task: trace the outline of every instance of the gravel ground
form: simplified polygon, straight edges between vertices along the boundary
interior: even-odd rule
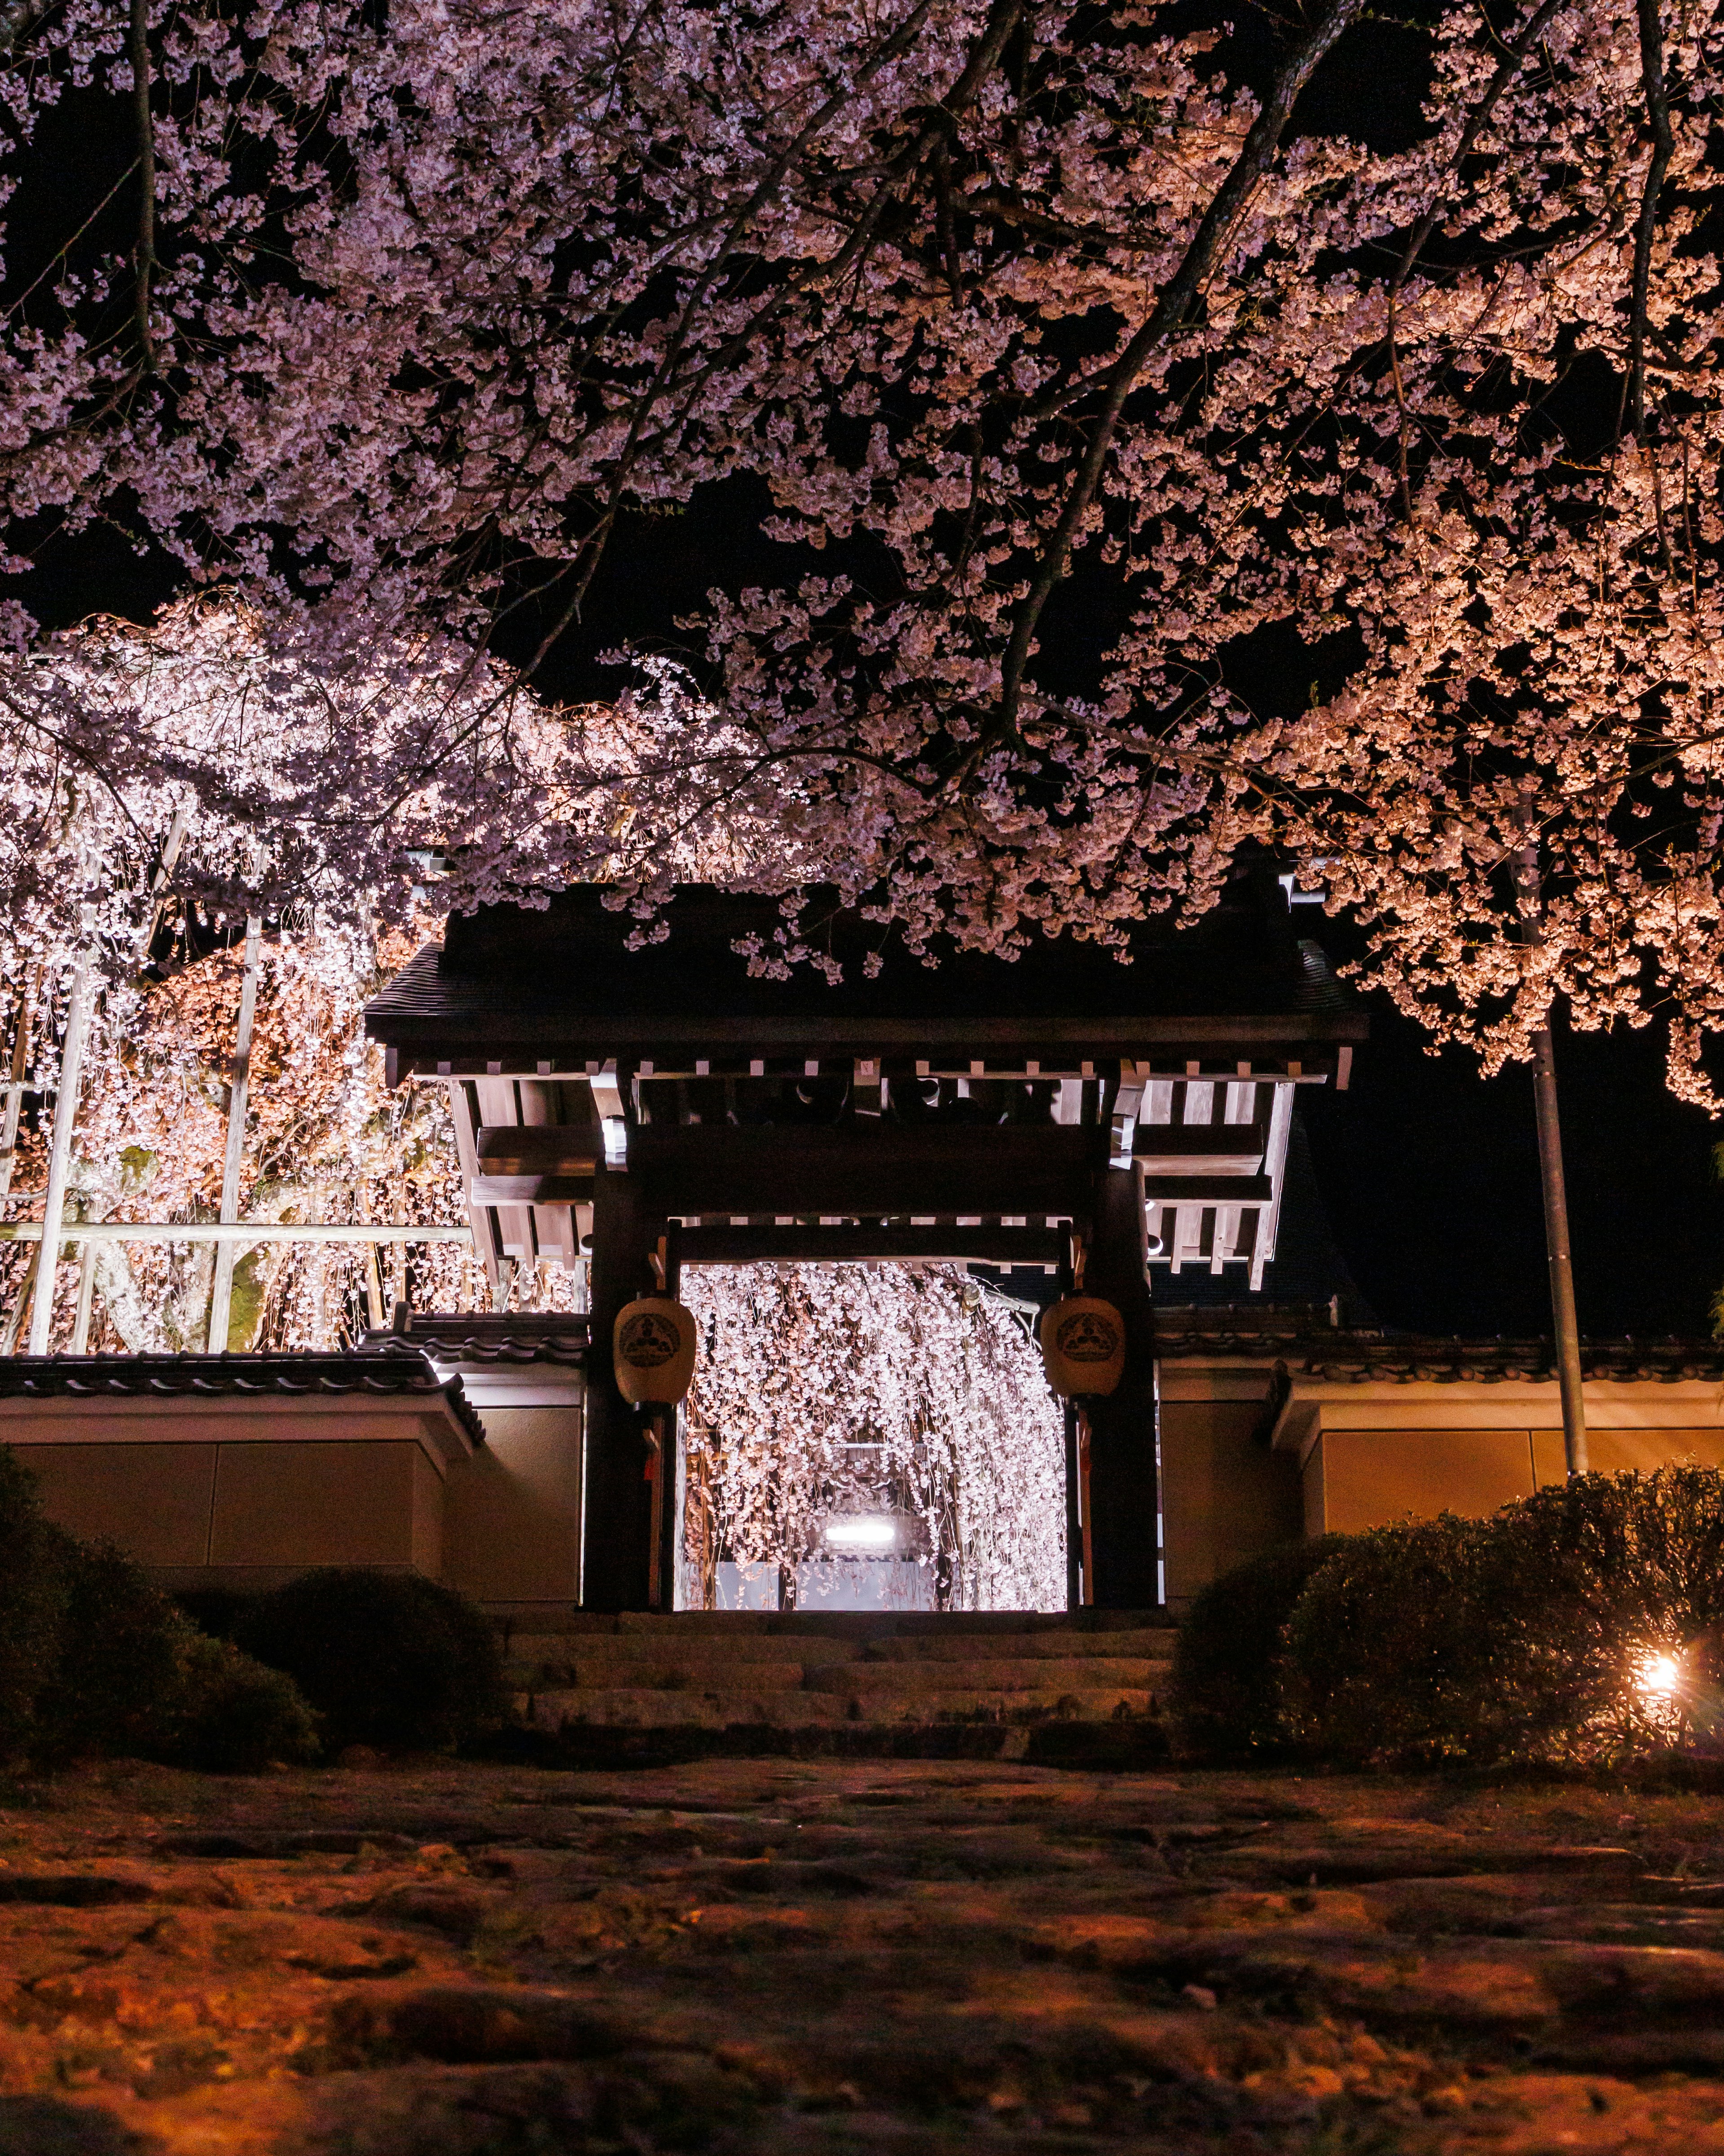
[[[0,1787],[0,2156],[549,2156],[563,2150],[905,2156],[977,2151],[1305,2152],[1724,2150],[1724,1799],[1334,1778],[1089,1773],[936,1762],[726,1760],[625,1775],[417,1762],[226,1780],[126,1764]]]

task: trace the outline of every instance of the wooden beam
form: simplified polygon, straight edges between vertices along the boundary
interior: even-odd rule
[[[1092,1127],[1054,1126],[899,1127],[866,1121],[834,1127],[747,1127],[649,1126],[630,1133],[629,1167],[660,1214],[889,1215],[1069,1214],[1085,1209],[1091,1167],[1107,1133]]]
[[[615,1059],[619,1069],[647,1058],[678,1070],[697,1058],[835,1056],[848,1065],[859,1056],[906,1055],[964,1070],[973,1062],[1057,1062],[1063,1050],[1101,1061],[1121,1058],[1235,1063],[1239,1050],[1293,1051],[1366,1040],[1368,1021],[1354,1013],[1114,1016],[1050,1015],[921,1016],[913,1018],[598,1014],[560,1009],[527,989],[446,981],[440,984],[443,1009],[416,1012],[389,1007],[387,990],[367,1014],[367,1033],[399,1048],[403,1070],[428,1056],[453,1061],[477,1056],[480,1072],[500,1059],[502,1070],[531,1075],[547,1055],[558,1075],[581,1075],[587,1061]]]
[[[606,1169],[596,1179],[590,1282],[582,1489],[582,1603],[585,1609],[611,1612],[644,1610],[649,1607],[653,1489],[644,1476],[648,1455],[639,1415],[624,1402],[615,1383],[611,1339],[618,1311],[652,1285],[648,1257],[663,1229],[662,1218],[653,1214],[639,1178],[634,1173]]]
[[[603,1152],[602,1137],[596,1125],[546,1125],[480,1126],[476,1133],[476,1151],[480,1171],[486,1176],[511,1178],[541,1177],[591,1178]]]
[[[470,1204],[484,1206],[566,1206],[575,1203],[591,1204],[594,1186],[592,1168],[597,1163],[589,1163],[587,1174],[542,1174],[530,1173],[480,1173],[470,1178],[466,1195]]]
[[[1147,1202],[1167,1204],[1268,1204],[1275,1196],[1272,1178],[1264,1174],[1145,1174],[1144,1190]]]
[[[853,1227],[685,1226],[680,1232],[681,1260],[685,1265],[743,1265],[755,1263],[853,1263],[881,1261],[973,1262],[999,1265],[1057,1264],[1063,1254],[1066,1235],[1062,1229],[947,1225],[906,1227],[864,1224]]]

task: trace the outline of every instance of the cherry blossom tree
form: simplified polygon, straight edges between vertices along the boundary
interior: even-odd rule
[[[310,877],[335,834],[387,860],[411,800],[461,806],[455,901],[605,867],[649,905],[686,834],[749,833],[727,872],[775,890],[826,876],[922,945],[942,934],[1008,952],[1044,930],[1114,939],[1143,911],[1208,904],[1241,844],[1284,847],[1371,923],[1374,975],[1441,1034],[1518,1055],[1558,998],[1583,1025],[1670,1009],[1676,1085],[1709,1099],[1699,1047],[1720,1021],[1717,255],[1721,0],[1444,0],[1398,29],[1352,0],[1311,0],[1271,33],[1145,0],[1100,10],[1070,0],[796,0],[768,13],[695,0],[393,0],[386,13],[299,0],[73,0],[8,14],[8,312],[0,344],[0,510],[20,584],[4,621],[14,670],[59,710],[61,650],[28,611],[30,571],[115,525],[186,581],[233,588],[324,729],[261,812],[279,875]],[[517,791],[511,712],[572,653],[618,644],[598,603],[607,575],[652,576],[651,523],[740,486],[767,501],[752,572],[722,562],[683,637],[702,701],[649,691],[639,752],[611,766],[577,738]],[[157,755],[99,695],[54,740],[108,771]],[[50,187],[69,131],[102,128],[128,149],[73,202]],[[208,744],[176,752],[202,800],[221,794]],[[520,814],[490,814],[499,771]]]
[[[344,974],[307,923],[298,935],[274,923],[264,941],[239,1217],[277,1224],[310,1219],[444,1223],[462,1219],[460,1182],[444,1089],[434,1084],[387,1089],[379,1052],[362,1038],[362,1000],[413,947],[409,934],[385,932],[368,949],[352,939]],[[150,974],[110,988],[98,1012],[74,1143],[70,1211],[76,1220],[203,1223],[218,1218],[240,974],[239,945],[187,957],[177,937]],[[408,1251],[270,1242],[241,1250],[226,1344],[233,1348],[339,1348],[368,1323],[381,1323],[405,1281]],[[214,1258],[211,1245],[94,1243],[85,1329],[92,1349],[201,1352],[206,1345]],[[435,1242],[412,1246],[413,1299],[447,1307],[485,1306],[485,1277],[469,1249]],[[14,1348],[36,1279],[35,1245],[4,1246],[5,1345]],[[25,1067],[45,1092],[58,1078],[50,1008],[32,1011]],[[64,1348],[74,1335],[84,1274],[74,1265],[58,1274],[53,1343]],[[43,1188],[46,1131],[24,1129],[13,1195],[27,1199]],[[570,1307],[580,1283],[537,1277],[522,1284],[530,1298]]]

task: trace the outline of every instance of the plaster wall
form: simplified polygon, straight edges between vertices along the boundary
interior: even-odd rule
[[[1484,1517],[1565,1476],[1565,1454],[1561,1428],[1485,1428],[1475,1424],[1475,1404],[1457,1403],[1462,1411],[1444,1426],[1440,1404],[1425,1402],[1421,1419],[1408,1414],[1391,1427],[1351,1427],[1361,1413],[1357,1404],[1338,1429],[1326,1403],[1307,1438],[1302,1470],[1306,1533],[1353,1532],[1411,1518],[1431,1518],[1447,1510],[1465,1517]],[[1588,1402],[1588,1463],[1596,1472],[1614,1473],[1688,1461],[1724,1466],[1724,1426],[1690,1426],[1651,1419],[1660,1403],[1620,1401],[1609,1404],[1637,1409],[1634,1424],[1625,1428],[1601,1422],[1606,1404]],[[1498,1388],[1499,1407],[1511,1404]]]
[[[1306,1534],[1350,1533],[1405,1519],[1434,1517],[1446,1510],[1466,1517],[1486,1517],[1507,1502],[1532,1495],[1536,1485],[1532,1436],[1526,1430],[1324,1430],[1306,1458],[1303,1472]]]
[[[446,1466],[465,1459],[469,1441],[444,1407],[406,1399],[360,1404],[330,1398],[212,1399],[57,1399],[3,1404],[0,1437],[37,1476],[48,1516],[82,1539],[110,1539],[167,1587],[267,1587],[312,1566],[354,1564],[441,1574]]]
[[[1560,1401],[1555,1383],[1371,1380],[1296,1377],[1278,1412],[1271,1440],[1263,1427],[1273,1365],[1219,1358],[1213,1362],[1163,1360],[1159,1373],[1166,1599],[1177,1609],[1210,1579],[1265,1548],[1304,1535],[1352,1532],[1447,1512],[1480,1517],[1564,1476]],[[1649,1471],[1686,1459],[1724,1468],[1724,1388],[1707,1380],[1588,1382],[1585,1393],[1591,1466],[1598,1471]]]
[[[112,1540],[136,1561],[149,1567],[200,1565],[207,1563],[218,1445],[202,1443],[133,1443],[109,1441],[74,1445],[17,1443],[12,1447],[18,1461],[35,1475],[49,1518],[83,1540]]]
[[[1174,1609],[1183,1608],[1207,1582],[1266,1549],[1299,1537],[1302,1527],[1301,1489],[1296,1460],[1270,1450],[1262,1423],[1269,1378],[1264,1370],[1172,1373],[1164,1368],[1161,1384],[1160,1427],[1166,1599]]]
[[[444,1569],[444,1582],[480,1601],[572,1603],[580,1589],[582,1430],[581,1403],[577,1395],[552,1404],[480,1405],[487,1442],[468,1458],[452,1463],[447,1486]]]

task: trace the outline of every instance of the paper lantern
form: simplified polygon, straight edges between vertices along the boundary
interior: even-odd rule
[[[1045,1310],[1039,1325],[1039,1340],[1046,1377],[1051,1390],[1060,1398],[1107,1396],[1117,1388],[1125,1368],[1125,1327],[1117,1307],[1098,1297],[1079,1294],[1065,1296]]]
[[[613,1363],[617,1384],[624,1399],[632,1404],[673,1404],[683,1399],[690,1387],[696,1354],[696,1326],[692,1313],[678,1301],[666,1296],[649,1296],[631,1301],[618,1312],[613,1328]]]

